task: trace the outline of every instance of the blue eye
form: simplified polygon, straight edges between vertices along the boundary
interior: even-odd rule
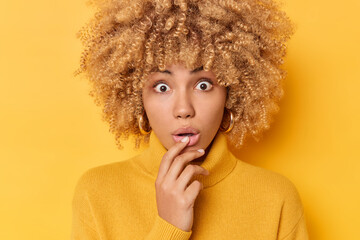
[[[170,90],[170,89],[167,85],[163,83],[160,83],[158,84],[154,87],[155,91],[160,93],[162,92],[166,92]]]
[[[207,91],[211,89],[212,87],[212,83],[207,80],[203,81],[201,81],[197,84],[196,89],[204,91]]]

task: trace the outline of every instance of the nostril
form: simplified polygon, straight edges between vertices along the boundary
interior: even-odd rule
[[[187,115],[183,117],[184,116],[178,115],[177,118],[188,118],[192,115]]]

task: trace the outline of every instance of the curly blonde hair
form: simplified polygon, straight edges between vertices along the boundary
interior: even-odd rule
[[[89,0],[90,4],[96,7],[97,13],[77,34],[84,46],[79,67],[74,75],[84,73],[93,85],[89,94],[95,98],[95,103],[103,108],[103,119],[109,123],[111,132],[115,134],[115,139],[118,147],[122,148],[120,138],[127,139],[130,134],[135,136],[137,148],[143,142],[148,142],[148,135],[142,135],[139,130],[138,119],[144,112],[142,101],[142,88],[150,73],[157,70],[163,71],[168,64],[181,63],[189,69],[194,69],[202,66],[205,71],[213,71],[219,84],[227,88],[226,108],[234,113],[235,127],[227,134],[228,140],[239,149],[248,135],[258,141],[264,130],[268,129],[274,113],[278,111],[278,103],[283,94],[282,83],[286,73],[281,67],[286,51],[286,42],[293,33],[293,25],[284,12],[280,9],[280,5],[272,0],[133,0],[129,1],[119,0]]]

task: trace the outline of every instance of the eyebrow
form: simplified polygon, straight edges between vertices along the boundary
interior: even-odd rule
[[[190,73],[193,74],[195,73],[203,70],[203,66],[199,67],[191,71]],[[157,72],[163,73],[172,74],[169,70],[161,71],[158,70]]]

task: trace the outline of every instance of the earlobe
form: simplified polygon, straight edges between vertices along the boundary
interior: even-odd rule
[[[139,115],[138,118],[138,123],[139,129],[141,134],[146,135],[150,133],[152,129],[151,128],[149,122],[147,118],[146,113],[142,114],[144,115]]]
[[[226,108],[224,110],[224,116],[223,120],[220,125],[219,130],[222,132],[227,133],[231,131],[233,129],[234,125],[234,117],[232,111]],[[230,122],[227,125],[223,126],[223,122]]]

